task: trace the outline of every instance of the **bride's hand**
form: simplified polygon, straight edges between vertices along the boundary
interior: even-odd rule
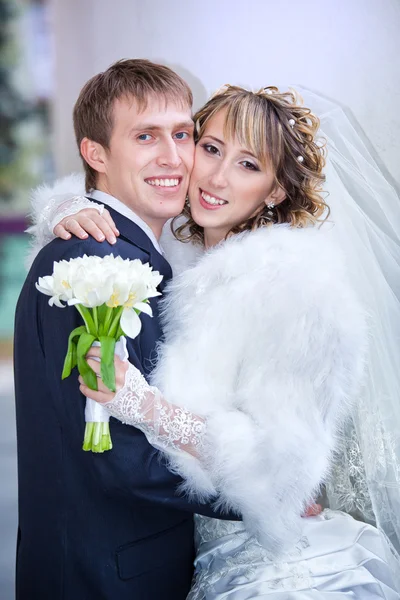
[[[106,239],[111,244],[115,244],[117,235],[119,237],[119,232],[108,210],[105,207],[101,216],[96,209],[90,208],[85,208],[74,215],[66,216],[54,227],[53,232],[59,238],[66,240],[70,239],[72,234],[81,239],[88,239],[88,234],[100,242]]]
[[[305,511],[302,516],[303,518],[310,517],[318,516],[323,510],[323,508],[320,504],[316,503],[312,503],[307,506],[307,507]]]
[[[128,361],[122,361],[119,357],[115,356],[114,359],[115,372],[116,392],[110,391],[104,384],[101,378],[100,369],[100,362],[95,359],[100,359],[101,351],[99,347],[92,347],[89,351],[86,357],[89,365],[95,372],[98,378],[98,391],[93,390],[86,386],[81,375],[79,377],[80,387],[80,391],[86,396],[101,404],[107,403],[112,401],[117,393],[125,384],[125,378],[129,365]]]

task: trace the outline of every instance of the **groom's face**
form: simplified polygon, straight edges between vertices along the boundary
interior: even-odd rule
[[[168,219],[180,213],[184,205],[194,158],[193,122],[190,108],[183,106],[178,102],[149,98],[145,109],[141,110],[133,99],[122,99],[115,102],[113,114],[113,127],[109,148],[104,151],[104,172],[99,175],[99,188],[109,193],[126,204],[151,227],[156,234],[161,232],[162,227]]]

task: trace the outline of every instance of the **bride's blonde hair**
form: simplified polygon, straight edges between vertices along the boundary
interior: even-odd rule
[[[325,214],[325,219],[329,214],[329,208],[322,198],[322,189],[324,178],[322,171],[325,164],[325,149],[323,144],[315,142],[315,138],[319,125],[319,119],[307,108],[303,106],[301,97],[293,90],[282,92],[272,86],[253,92],[237,86],[226,85],[215,93],[205,105],[194,116],[196,131],[196,142],[201,138],[210,119],[222,110],[226,110],[224,129],[225,135],[232,140],[235,136],[241,144],[248,148],[264,165],[268,163],[273,169],[276,186],[284,190],[287,198],[272,210],[266,206],[256,215],[231,230],[228,235],[254,229],[273,223],[288,223],[294,227],[303,227],[317,222]],[[176,237],[182,241],[196,241],[202,243],[204,239],[203,228],[196,224],[191,216],[189,206],[185,206],[183,214],[186,218],[184,225],[178,225],[173,219],[172,228]]]

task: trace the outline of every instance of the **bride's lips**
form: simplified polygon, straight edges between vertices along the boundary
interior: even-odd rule
[[[199,188],[199,201],[201,206],[207,210],[215,210],[220,209],[225,205],[229,203],[223,199],[213,195],[206,191]],[[224,203],[222,204],[212,204],[204,199],[203,194],[208,198],[213,198],[213,199]]]

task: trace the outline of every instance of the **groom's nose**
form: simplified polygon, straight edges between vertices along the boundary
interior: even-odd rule
[[[157,164],[162,167],[167,167],[176,168],[180,166],[182,161],[176,143],[172,140],[168,140],[163,143],[160,149],[160,153],[157,159]]]

